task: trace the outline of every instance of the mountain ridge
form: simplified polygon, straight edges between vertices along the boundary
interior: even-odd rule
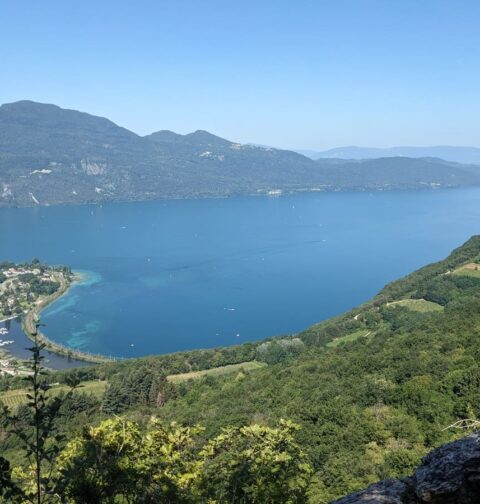
[[[346,146],[334,148],[326,150],[296,150],[300,153],[315,160],[322,159],[375,159],[385,157],[407,157],[416,158],[431,157],[440,158],[447,161],[471,164],[480,164],[480,148],[467,146],[436,145],[438,146],[397,146],[384,148],[352,146]]]
[[[132,201],[179,198],[222,197],[302,191],[382,190],[480,186],[480,167],[453,163],[438,159],[385,158],[381,160],[358,160],[322,159],[315,161],[296,152],[233,142],[201,129],[184,135],[163,129],[142,137],[105,118],[52,105],[25,100],[0,106],[0,206],[21,206],[98,203],[113,201]]]

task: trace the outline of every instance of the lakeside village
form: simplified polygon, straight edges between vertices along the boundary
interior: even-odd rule
[[[69,268],[62,266],[53,267],[42,264],[37,258],[30,263],[15,264],[10,262],[0,262],[0,322],[18,317],[33,311],[38,311],[67,289],[73,279],[73,274]],[[0,327],[0,375],[8,374],[13,375],[24,373],[23,366],[8,353],[8,346],[14,342],[8,338],[9,330],[5,327]]]

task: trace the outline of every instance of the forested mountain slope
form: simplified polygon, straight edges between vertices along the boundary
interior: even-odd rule
[[[71,435],[82,426],[120,413],[143,423],[153,413],[164,423],[174,421],[184,425],[202,425],[205,429],[201,435],[207,440],[218,435],[223,427],[262,424],[276,426],[281,418],[288,419],[301,426],[295,437],[313,471],[308,489],[309,503],[325,503],[382,479],[410,474],[429,450],[459,436],[458,431],[447,428],[456,420],[480,416],[480,236],[475,236],[442,261],[425,267],[387,286],[371,301],[343,315],[319,324],[293,337],[222,349],[139,359],[80,370],[84,379],[107,379],[107,389],[102,399],[77,394],[68,407],[76,412],[74,420],[63,419],[62,428]],[[169,375],[197,369],[204,369],[253,359],[265,365],[214,374],[195,374],[179,379]],[[14,453],[15,438],[3,437],[3,453]],[[73,372],[62,372],[51,378],[62,382]],[[19,386],[14,379],[6,384],[11,387]]]
[[[207,432],[215,433],[224,425],[237,425],[257,421],[270,423],[282,417],[292,419],[301,425],[299,439],[309,455],[316,472],[316,482],[312,487],[312,502],[325,502],[383,478],[409,474],[428,450],[451,439],[457,434],[445,428],[457,419],[480,415],[480,237],[474,237],[445,260],[429,266],[385,287],[372,301],[345,315],[311,328],[299,335],[305,346],[301,350],[295,345],[290,353],[288,347],[272,342],[268,351],[257,347],[257,357],[270,363],[266,368],[219,378],[207,377],[178,387],[172,394],[175,398],[166,401],[159,414],[162,418],[190,424],[197,423],[207,426]]]
[[[168,131],[161,131],[142,137],[115,124],[107,119],[51,105],[22,101],[0,106],[0,206],[23,206],[156,199],[267,193],[272,190],[296,191],[313,190],[383,190],[393,189],[480,186],[480,168],[431,158],[414,159],[402,158],[367,160],[354,162],[335,159],[312,160],[295,152],[236,143],[200,130],[184,136]]]

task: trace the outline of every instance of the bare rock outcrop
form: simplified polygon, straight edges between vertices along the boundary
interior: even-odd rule
[[[480,504],[480,434],[476,433],[433,450],[423,459],[421,465],[410,478],[385,480],[375,484],[364,490],[350,495],[338,500],[333,504],[462,504]]]

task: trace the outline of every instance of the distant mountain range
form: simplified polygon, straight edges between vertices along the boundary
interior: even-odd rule
[[[141,200],[165,198],[222,197],[243,194],[265,194],[281,191],[325,191],[410,189],[436,187],[480,186],[480,167],[449,162],[441,159],[393,157],[360,161],[344,160],[334,157],[314,160],[295,152],[232,142],[201,130],[185,135],[164,130],[142,137],[103,118],[76,111],[30,101],[22,101],[0,106],[0,206],[20,206]]]
[[[375,159],[385,157],[398,157],[396,156],[415,158],[429,157],[440,158],[448,161],[471,164],[480,164],[480,148],[472,147],[450,146],[412,147],[405,146],[386,148],[374,148],[351,146],[346,146],[323,151],[307,150],[296,151],[315,160],[323,158],[338,159]]]

